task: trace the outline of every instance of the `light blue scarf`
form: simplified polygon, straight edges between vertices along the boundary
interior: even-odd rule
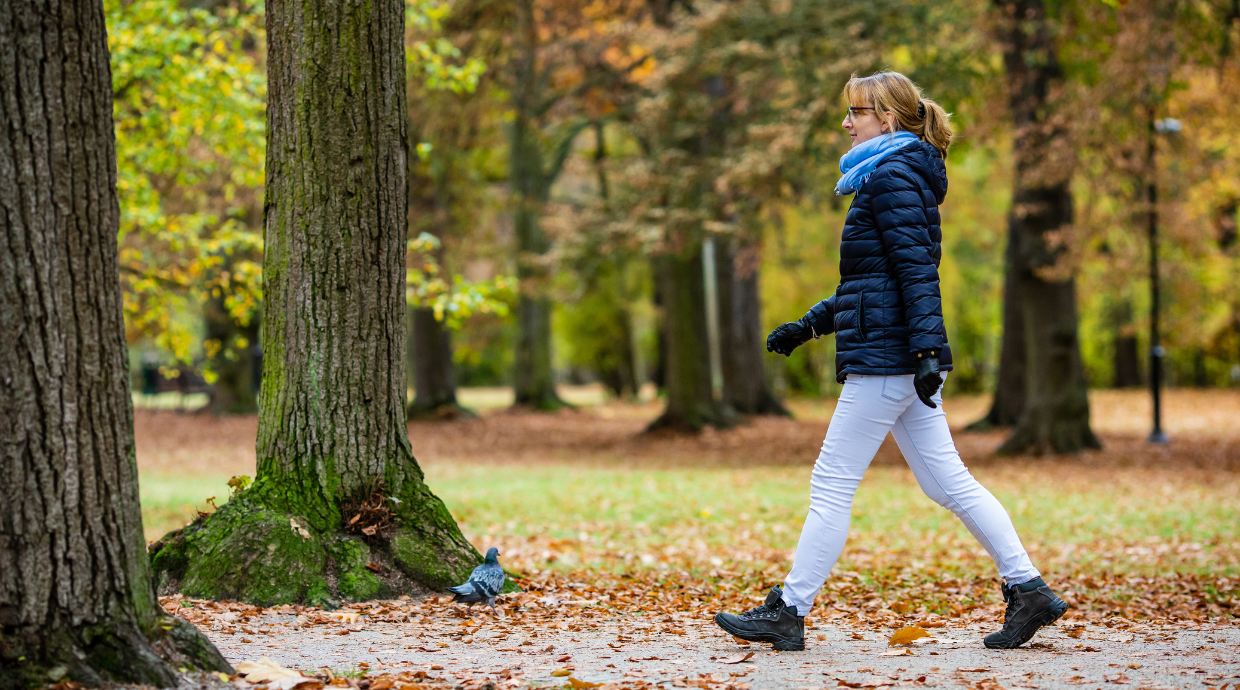
[[[908,131],[898,131],[891,134],[883,134],[856,145],[840,158],[840,170],[843,176],[835,187],[835,194],[842,195],[854,193],[861,187],[880,162],[893,152],[920,139]]]

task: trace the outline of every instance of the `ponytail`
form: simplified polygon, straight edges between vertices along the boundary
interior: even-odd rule
[[[881,120],[891,121],[884,113],[894,114],[895,129],[908,131],[936,148],[945,160],[953,137],[949,114],[933,100],[922,98],[920,90],[908,77],[897,72],[885,71],[866,77],[853,76],[844,87],[844,94],[850,105],[874,107]]]
[[[906,128],[937,149],[945,160],[954,135],[949,121],[950,116],[942,107],[932,100],[928,99],[921,99],[921,110],[924,115],[920,134],[911,127]]]

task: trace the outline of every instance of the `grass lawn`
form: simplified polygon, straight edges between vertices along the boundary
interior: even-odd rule
[[[657,401],[642,405],[602,404],[559,415],[492,414],[475,421],[410,425],[415,451],[433,489],[446,503],[477,547],[500,546],[507,566],[518,572],[632,571],[743,572],[777,581],[789,565],[808,505],[808,476],[830,412],[830,401],[795,401],[799,421],[777,420],[687,439],[642,437],[641,427],[659,411]],[[1240,472],[1201,468],[1198,456],[1212,452],[1230,463],[1236,452],[1232,428],[1211,421],[1240,414],[1240,396],[1233,392],[1171,392],[1168,408],[1174,434],[1209,440],[1212,429],[1224,434],[1205,445],[1178,442],[1132,467],[1128,448],[1147,451],[1131,438],[1142,393],[1105,391],[1095,401],[1095,423],[1110,450],[1077,458],[995,460],[986,454],[1000,436],[956,435],[966,462],[1009,511],[1036,564],[1047,574],[1153,576],[1185,575],[1230,578],[1240,574]],[[850,542],[837,570],[903,576],[993,577],[993,564],[954,516],[925,497],[893,448],[885,448],[862,484],[855,503]],[[139,410],[137,427],[143,513],[148,540],[186,523],[210,496],[223,504],[230,475],[253,473],[254,418],[227,419]],[[985,399],[949,400],[954,426],[984,410]]]

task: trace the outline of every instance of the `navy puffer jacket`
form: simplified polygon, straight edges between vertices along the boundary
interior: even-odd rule
[[[836,333],[836,379],[842,384],[848,374],[887,376],[913,374],[919,356],[938,356],[941,371],[951,370],[951,356],[942,315],[938,268],[941,257],[941,235],[939,207],[945,197],[948,185],[944,163],[937,149],[925,142],[915,142],[894,152],[881,162],[854,196],[841,238],[840,283],[834,295],[811,308],[806,317],[818,335]]]

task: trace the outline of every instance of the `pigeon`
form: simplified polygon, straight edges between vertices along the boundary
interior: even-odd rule
[[[496,609],[495,604],[495,598],[505,584],[506,576],[498,561],[499,550],[495,547],[490,547],[487,552],[484,563],[473,570],[466,583],[453,587],[448,587],[447,591],[454,593],[453,602],[463,602],[468,604],[471,609],[473,604],[480,602],[488,604],[494,613]]]

